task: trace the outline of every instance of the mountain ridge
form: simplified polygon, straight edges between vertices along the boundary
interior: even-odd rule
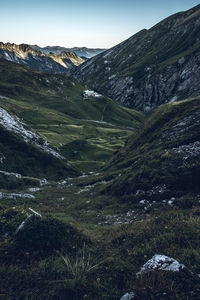
[[[59,54],[51,53],[46,54],[38,50],[34,50],[31,46],[27,44],[23,44],[17,45],[13,43],[4,43],[0,42],[0,58],[1,58],[22,64],[30,67],[37,70],[45,72],[62,73],[67,73],[69,68],[72,68],[84,62],[84,59],[80,57],[74,52],[64,52],[64,51]]]
[[[197,96],[200,92],[198,82],[200,74],[198,69],[200,53],[200,28],[199,13],[200,5],[198,5],[187,11],[178,13],[163,20],[149,29],[142,30],[118,45],[91,59],[72,71],[72,75],[77,79],[116,100],[121,104],[130,107],[141,109],[145,111],[151,110],[161,104],[185,98],[189,96]]]
[[[97,48],[79,47],[73,47],[71,48],[59,46],[49,46],[41,47],[37,45],[30,45],[33,49],[38,50],[47,54],[51,52],[56,53],[54,54],[59,54],[64,51],[65,52],[75,52],[78,56],[83,57],[90,58],[106,50],[107,49]]]

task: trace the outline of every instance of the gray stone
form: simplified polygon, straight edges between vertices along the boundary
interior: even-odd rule
[[[120,300],[129,300],[134,299],[134,293],[132,292],[128,293],[127,293],[123,296],[122,296]]]

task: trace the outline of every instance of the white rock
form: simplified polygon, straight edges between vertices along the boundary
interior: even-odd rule
[[[122,296],[120,300],[129,300],[134,299],[134,293],[132,292],[128,293],[126,293],[123,297]]]
[[[173,203],[172,199],[171,201],[170,199],[168,202],[168,205],[172,205]]]
[[[21,174],[10,172],[12,173],[4,171],[0,171],[0,175],[1,174],[8,176],[13,176],[17,178],[21,178],[23,176]]]
[[[28,190],[31,192],[36,192],[41,190],[41,188],[29,188]]]
[[[148,261],[144,264],[140,271],[136,274],[137,276],[138,277],[144,274],[154,270],[162,270],[166,271],[179,272],[181,268],[182,269],[186,267],[185,266],[174,259],[166,256],[164,255],[158,255],[156,254]]]
[[[44,186],[44,185],[48,184],[48,182],[45,178],[41,180],[40,181],[40,186]]]

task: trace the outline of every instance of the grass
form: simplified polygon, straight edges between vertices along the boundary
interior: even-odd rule
[[[199,186],[198,179],[199,163],[194,154],[188,154],[187,150],[180,149],[190,149],[195,142],[199,140],[200,135],[198,114],[200,107],[200,102],[198,97],[196,98],[187,100],[173,104],[166,104],[159,107],[146,122],[144,129],[133,138],[129,140],[124,148],[116,154],[105,170],[110,172],[113,171],[113,177],[116,177],[107,189],[108,190],[122,196],[130,195],[134,199],[137,190],[149,191],[156,186],[166,185],[169,189],[172,197],[177,194],[192,190],[198,192]],[[145,192],[141,197],[146,197],[151,198]],[[170,197],[170,195],[161,195],[161,198],[166,197]],[[123,174],[120,176],[116,176],[116,174]],[[186,127],[184,124],[188,124]]]
[[[115,151],[122,147],[127,137],[131,135],[134,130],[138,130],[143,125],[144,115],[140,112],[124,108],[119,105],[114,101],[105,97],[99,99],[91,98],[83,100],[82,93],[85,87],[63,75],[43,74],[35,71],[31,71],[22,66],[1,60],[0,63],[0,82],[2,95],[10,98],[1,99],[1,107],[5,109],[9,112],[16,115],[35,130],[52,145],[59,148],[69,161],[82,171],[87,164],[87,172],[91,161],[91,169],[97,169],[107,162]],[[82,146],[73,151],[73,143],[77,144],[79,140]],[[73,152],[78,151],[78,154]]]
[[[39,77],[44,83],[47,78],[51,84],[58,78],[54,75],[34,73],[30,76],[26,68],[14,64],[11,76],[22,76],[24,81],[36,76],[34,83],[35,91],[30,91],[29,97],[22,92],[17,93],[10,81],[10,95],[16,93],[14,99],[0,98],[1,106],[21,118],[54,146],[58,146],[62,154],[71,162],[85,173],[73,177],[68,173],[61,179],[59,175],[50,176],[47,183],[34,192],[28,189],[40,185],[38,178],[3,176],[1,173],[2,192],[13,193],[32,193],[36,198],[2,197],[0,206],[0,299],[58,299],[119,300],[127,291],[134,291],[136,299],[198,299],[200,286],[199,279],[200,248],[199,165],[197,157],[190,157],[186,165],[181,153],[175,153],[173,149],[199,141],[199,117],[200,103],[199,98],[189,99],[175,104],[167,104],[160,107],[144,121],[144,115],[135,111],[122,108],[106,97],[101,100],[90,99],[83,103],[80,91],[70,85],[70,80],[59,75],[59,80],[68,82],[71,90],[71,98],[66,101],[62,96],[56,97],[53,91],[59,88],[59,84],[52,89],[50,98],[42,83],[36,98]],[[155,254],[169,255],[187,267],[184,274],[155,273],[139,279],[136,276],[143,264]],[[16,229],[30,214],[30,208],[41,214],[43,218],[34,218],[20,235],[16,236]],[[100,123],[87,121],[93,119],[100,121],[106,104],[109,108],[104,120],[108,123]],[[16,164],[25,170],[23,163],[27,159],[25,150],[24,157],[17,156]],[[56,169],[52,164],[50,173],[54,174]],[[31,163],[33,171],[37,166],[35,161]],[[16,137],[12,136],[12,146]],[[185,122],[186,126],[177,125]],[[8,84],[1,79],[4,86]],[[160,194],[159,189],[164,189]]]

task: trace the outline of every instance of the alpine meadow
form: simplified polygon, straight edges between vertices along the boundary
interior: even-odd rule
[[[105,44],[89,44],[90,38],[84,44],[73,46],[65,41],[57,47],[54,35],[61,38],[63,30],[75,32],[80,8],[83,12],[80,27],[87,38],[86,21],[90,22],[88,32],[93,33],[99,20],[93,14],[93,9],[104,6],[105,14],[99,10],[99,15],[102,19],[101,30],[93,39],[102,39],[104,27],[103,21],[112,3],[116,6],[113,13],[118,17],[117,7],[122,8],[118,1],[98,4],[78,3],[73,16],[75,21],[66,29],[61,9],[67,4],[58,0],[62,29],[58,35],[56,23],[47,23],[48,13],[54,6],[56,15],[58,7],[52,5],[39,7],[44,14],[45,34],[43,40],[48,38],[49,25],[52,32],[52,42],[46,47],[40,40],[40,34],[38,30],[38,44],[34,38],[34,31],[30,26],[30,42],[17,43],[12,40],[0,42],[0,299],[61,300],[200,300],[200,60],[200,5],[170,15],[148,29],[143,29],[114,46],[108,47],[105,39],[112,26],[104,36]],[[26,20],[18,20],[24,26],[21,35],[26,29]],[[21,1],[18,9],[26,10],[26,6]],[[73,5],[68,3],[69,17]],[[41,17],[38,9],[38,24]],[[20,31],[16,31],[16,40]]]

